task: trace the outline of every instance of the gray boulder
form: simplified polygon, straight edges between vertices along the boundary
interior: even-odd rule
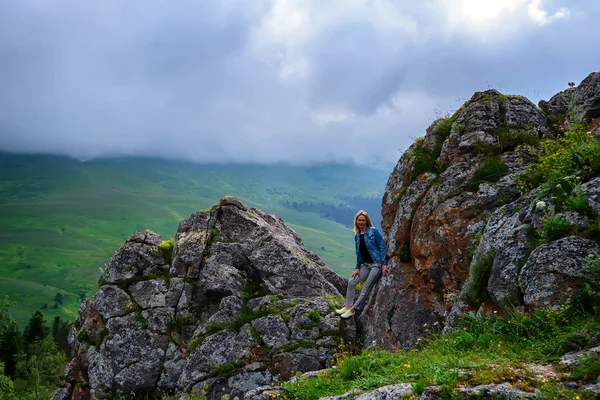
[[[548,101],[540,101],[539,105],[541,109],[555,121],[559,129],[569,126],[571,117],[568,103],[572,101],[573,118],[577,121],[582,121],[588,123],[600,117],[600,72],[593,72],[586,77],[578,86],[574,88],[572,94],[567,90],[561,92],[555,95]]]
[[[241,362],[238,346],[235,333],[230,330],[224,330],[209,337],[191,353],[179,381],[179,388],[188,389],[200,381],[212,376],[216,375],[217,368],[226,364],[233,364]]]
[[[288,327],[283,319],[280,315],[269,315],[252,321],[252,325],[258,332],[262,341],[266,346],[275,347],[281,347],[289,343],[290,337],[290,332]]]
[[[103,285],[93,297],[92,301],[96,306],[102,316],[105,320],[113,317],[126,315],[128,306],[133,302],[128,293],[116,286],[112,285]]]
[[[114,283],[118,282],[123,284],[131,282],[136,278],[162,272],[169,268],[162,255],[158,252],[157,248],[160,244],[159,240],[160,236],[153,232],[149,231],[145,234],[139,233],[134,234],[125,244],[113,257],[107,265],[101,278],[101,282]]]
[[[600,214],[600,177],[597,177],[587,182],[581,186],[582,191],[586,194],[589,206],[595,213]]]
[[[305,249],[299,236],[285,225],[281,219],[258,209],[249,209],[237,199],[226,197],[209,211],[197,212],[181,222],[173,243],[173,255],[167,254],[168,244],[153,232],[135,233],[117,252],[104,271],[98,293],[80,306],[80,315],[68,338],[73,358],[66,369],[65,386],[55,394],[60,398],[93,398],[145,393],[149,395],[157,390],[168,390],[180,393],[197,388],[205,390],[209,399],[220,399],[223,394],[241,398],[257,388],[292,377],[295,373],[322,369],[330,366],[336,348],[345,340],[356,336],[353,321],[344,322],[332,311],[340,305],[329,299],[342,297],[338,289],[345,290],[347,281],[326,267],[318,257]]]
[[[413,392],[412,385],[407,383],[401,383],[399,384],[384,386],[370,392],[361,394],[357,394],[355,389],[342,395],[322,398],[322,400],[379,400],[383,399],[388,400],[396,400],[405,398]]]
[[[519,284],[523,292],[524,305],[540,308],[556,305],[562,300],[569,288],[577,288],[579,281],[583,274],[583,266],[585,262],[585,257],[590,254],[598,254],[600,250],[596,242],[577,236],[570,236],[542,245],[533,251],[519,274]]]
[[[481,385],[473,387],[460,387],[455,391],[466,398],[481,399],[495,399],[518,400],[528,398],[537,398],[536,393],[526,392],[513,387],[510,383],[495,383],[493,384]]]
[[[595,72],[590,74],[580,83],[575,92],[574,101],[578,108],[577,112],[577,116],[584,121],[590,121],[600,117],[600,72]]]
[[[560,357],[560,364],[572,368],[580,366],[581,362],[586,358],[590,356],[595,356],[600,357],[600,347],[595,347],[590,349],[579,351],[575,351],[569,352]]]

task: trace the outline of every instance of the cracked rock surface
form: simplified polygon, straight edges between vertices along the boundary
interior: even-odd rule
[[[333,311],[335,306],[333,299],[342,297],[339,289],[345,288],[346,280],[327,268],[317,256],[305,249],[299,236],[285,225],[280,218],[258,209],[249,209],[236,198],[226,197],[209,211],[201,211],[180,222],[174,241],[172,253],[159,235],[151,231],[135,233],[114,255],[100,279],[98,292],[80,306],[79,317],[70,333],[69,341],[73,357],[66,369],[63,388],[56,392],[55,399],[98,398],[123,394],[150,394],[158,390],[183,393],[196,388],[206,390],[209,399],[220,399],[223,394],[244,398],[245,393],[291,378],[294,374],[327,368],[333,359],[333,351],[344,339],[355,336],[353,321],[343,323]]]
[[[478,315],[515,309],[523,311],[557,305],[565,293],[579,290],[586,256],[599,253],[594,225],[600,209],[600,176],[591,176],[577,188],[587,199],[590,212],[555,209],[551,196],[538,188],[527,192],[519,184],[519,177],[535,159],[527,146],[537,146],[541,140],[561,134],[568,126],[568,106],[564,100],[565,93],[560,93],[538,107],[523,96],[504,95],[494,89],[476,93],[451,116],[432,122],[422,139],[417,140],[403,153],[388,180],[382,202],[382,226],[388,247],[388,274],[382,278],[358,320],[358,328],[366,346],[393,350],[415,347],[420,338],[430,333],[428,328],[436,324],[448,332],[464,314]],[[600,125],[600,73],[589,74],[573,91],[574,106],[592,136]],[[560,237],[548,241],[544,226],[550,218],[566,222],[571,228]],[[540,200],[548,207],[535,207]],[[491,168],[499,173],[489,176]]]

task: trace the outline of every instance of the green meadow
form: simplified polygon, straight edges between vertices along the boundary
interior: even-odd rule
[[[343,275],[348,275],[353,267],[353,248],[351,219],[345,224],[333,221],[316,212],[301,211],[285,207],[282,202],[304,201],[337,205],[344,203],[350,210],[354,205],[339,199],[345,196],[360,196],[369,200],[371,214],[379,216],[381,199],[389,171],[350,166],[325,165],[314,167],[238,165],[204,165],[155,159],[133,158],[105,159],[83,162],[64,157],[0,153],[0,295],[7,294],[14,305],[11,312],[22,328],[35,310],[41,309],[49,322],[56,314],[65,319],[75,319],[79,302],[95,293],[100,269],[133,232],[150,228],[166,239],[174,236],[180,220],[198,210],[210,208],[226,195],[237,196],[250,207],[257,207],[279,216],[301,236],[306,247],[320,256],[329,267]]]

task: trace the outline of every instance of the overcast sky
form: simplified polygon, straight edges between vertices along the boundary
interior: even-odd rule
[[[119,155],[145,155],[203,162],[311,163],[332,162],[390,165],[435,118],[454,111],[476,91],[494,87],[508,94],[523,94],[536,103],[564,89],[569,81],[581,82],[589,72],[600,71],[600,0],[124,0],[1,0],[0,5],[0,150],[64,154],[81,159]]]

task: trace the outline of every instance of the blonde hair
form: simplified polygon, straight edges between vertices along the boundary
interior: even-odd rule
[[[371,227],[373,226],[372,222],[367,212],[363,210],[359,210],[355,216],[354,219],[354,228],[353,226],[354,232],[358,232],[360,230],[358,226],[357,221],[358,217],[362,215],[363,216],[366,218],[366,226]]]

